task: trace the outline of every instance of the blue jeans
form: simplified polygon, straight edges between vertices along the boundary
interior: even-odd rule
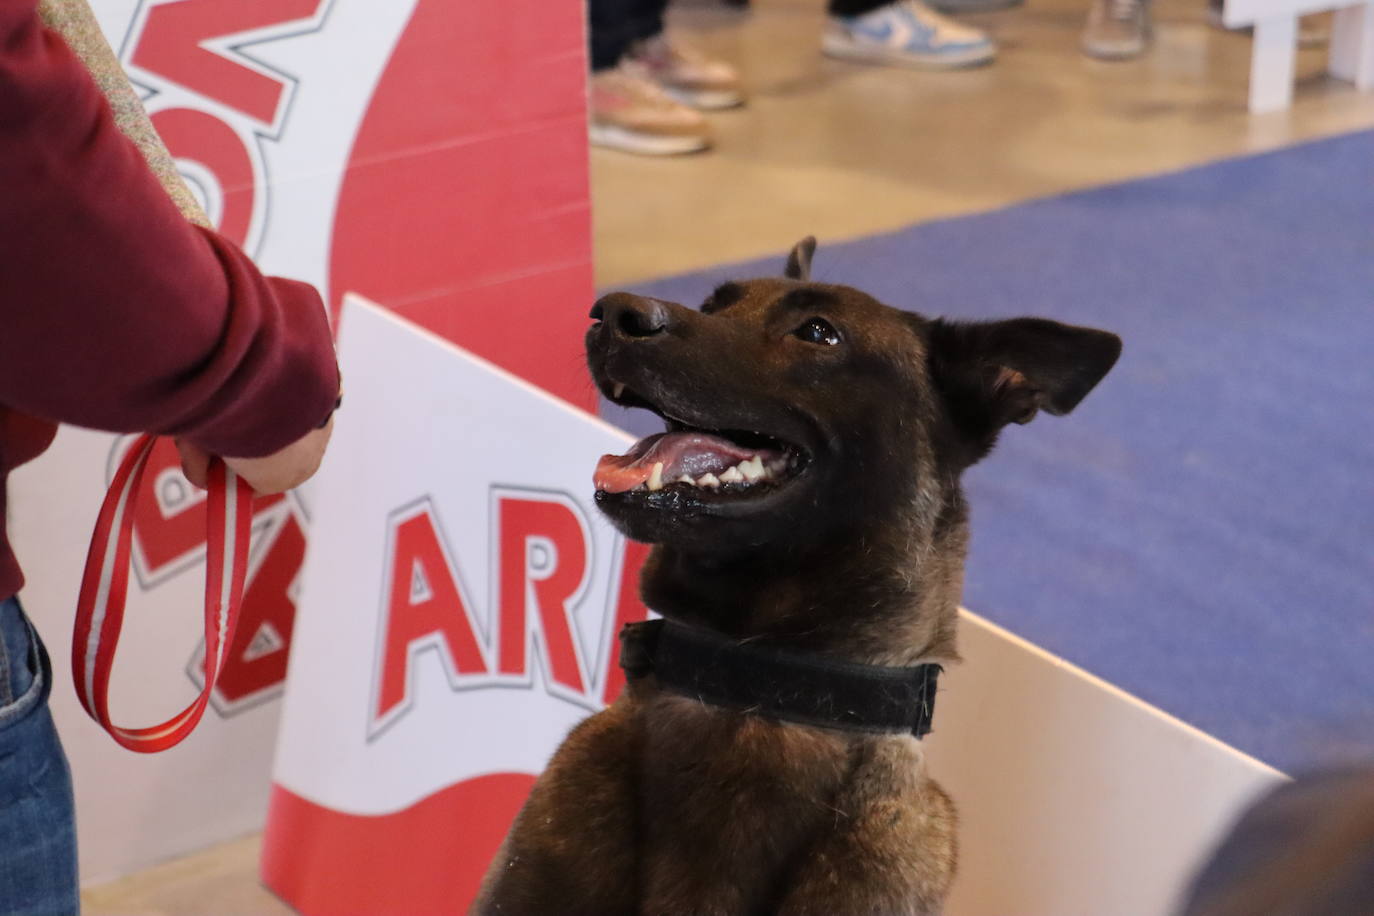
[[[0,602],[0,916],[70,916],[79,910],[73,797],[69,769],[47,705],[53,677],[45,649],[15,598]]]

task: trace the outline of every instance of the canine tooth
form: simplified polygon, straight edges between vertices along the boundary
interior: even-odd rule
[[[664,464],[663,462],[657,462],[653,467],[648,480],[648,489],[651,491],[657,491],[662,489],[664,485],[662,475]]]
[[[613,398],[620,398],[623,394],[626,386],[622,383],[615,383],[613,387]]]
[[[696,480],[696,485],[700,487],[705,487],[718,488],[720,485],[720,481],[714,474],[706,473]]]
[[[766,476],[760,456],[756,456],[746,461],[740,463],[738,467],[743,475],[749,483],[754,483]]]
[[[743,482],[745,478],[739,467],[738,466],[730,468],[721,474],[719,478],[721,483],[738,483]]]

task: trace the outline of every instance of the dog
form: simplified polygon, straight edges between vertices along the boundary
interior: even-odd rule
[[[809,281],[815,240],[794,247],[783,276],[723,284],[697,309],[621,292],[597,301],[585,342],[591,375],[604,397],[660,414],[668,429],[600,462],[595,475],[598,508],[629,538],[654,545],[641,576],[641,593],[674,640],[675,661],[653,658],[657,635],[626,641],[621,657],[630,679],[616,703],[577,726],[553,756],[489,868],[472,912],[483,914],[891,916],[939,913],[956,869],[956,811],[926,771],[918,729],[903,724],[910,709],[929,728],[931,673],[958,660],[955,627],[969,530],[960,474],[989,453],[1004,425],[1071,411],[1115,365],[1122,343],[1115,334],[1034,318],[972,323],[932,319],[884,305],[858,289]],[[904,693],[895,701],[883,691],[900,682]]]

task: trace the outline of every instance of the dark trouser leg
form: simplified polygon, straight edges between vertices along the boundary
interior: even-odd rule
[[[589,36],[591,69],[595,71],[614,67],[634,42],[654,36],[663,30],[663,19],[668,0],[588,0]]]
[[[894,0],[829,0],[828,9],[830,15],[848,17],[859,16],[885,5],[889,5]]]

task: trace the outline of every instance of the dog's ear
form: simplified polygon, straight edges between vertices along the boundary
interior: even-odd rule
[[[803,281],[809,280],[812,259],[816,248],[816,240],[814,236],[808,236],[796,244],[790,252],[785,269],[784,276],[791,279]]]
[[[992,446],[1000,429],[1008,423],[1026,424],[1042,409],[1055,416],[1069,413],[1097,384],[1117,361],[1121,350],[1121,338],[1108,332],[1035,318],[1022,318],[992,322],[950,322],[940,319],[929,323],[929,357],[932,376],[949,406],[954,423],[984,452]]]

